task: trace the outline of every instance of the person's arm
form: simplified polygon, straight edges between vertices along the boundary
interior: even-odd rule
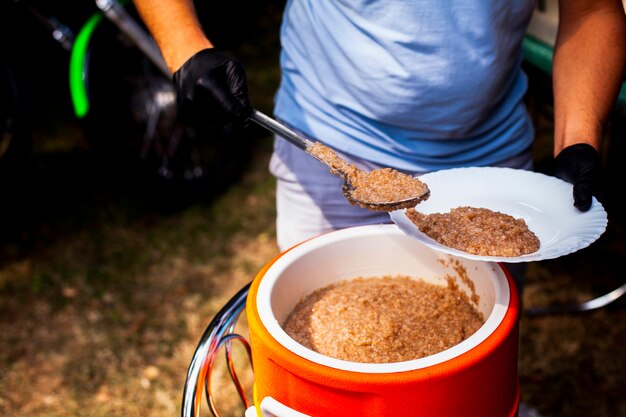
[[[599,167],[599,151],[603,131],[623,80],[626,55],[626,18],[621,0],[559,0],[559,26],[553,61],[553,85],[555,116],[554,145],[557,175],[574,184],[575,206],[582,210],[587,210],[591,204],[594,176]]]
[[[201,50],[214,47],[205,35],[198,21],[192,0],[134,0],[135,5],[142,19],[148,28],[158,45],[169,69],[173,73],[177,70],[192,56]]]
[[[177,100],[181,118],[190,125],[218,128],[233,122],[244,123],[251,112],[248,94],[246,76],[243,66],[235,59],[217,49],[206,36],[199,22],[192,0],[133,0],[142,19],[155,40],[169,69],[174,74],[172,78],[177,91]]]
[[[555,47],[553,69],[553,83],[555,103],[555,156],[566,146],[578,143],[588,143],[598,150],[603,129],[615,100],[624,76],[624,65],[626,57],[626,18],[621,0],[559,0],[559,28]]]

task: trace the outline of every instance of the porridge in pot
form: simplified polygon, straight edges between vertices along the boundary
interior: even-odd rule
[[[283,324],[284,329],[296,342],[324,355],[353,362],[384,363],[407,361],[435,354],[462,342],[482,326],[484,318],[466,294],[459,289],[449,277],[447,286],[433,284],[405,276],[384,276],[343,280],[317,290],[305,297],[296,305]]]

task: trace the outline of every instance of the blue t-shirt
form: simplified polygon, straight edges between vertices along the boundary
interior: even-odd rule
[[[288,0],[281,30],[281,84],[276,96],[275,115],[298,129],[340,151],[387,166],[410,171],[429,171],[460,166],[490,165],[513,157],[528,149],[533,139],[533,128],[522,101],[528,82],[521,68],[521,43],[535,4],[534,0]]]

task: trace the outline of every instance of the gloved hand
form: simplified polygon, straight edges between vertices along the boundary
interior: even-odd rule
[[[173,80],[177,90],[178,107],[181,114],[181,119],[192,126],[200,126],[211,128],[220,128],[233,123],[244,123],[251,111],[249,101],[245,70],[240,63],[223,52],[213,48],[199,51],[181,66],[173,75]]]
[[[581,211],[586,211],[590,209],[593,195],[598,192],[599,186],[600,166],[601,164],[599,155],[595,148],[588,144],[581,143],[569,146],[563,149],[555,158],[554,171],[554,175],[559,178],[572,184],[573,188],[574,206]]]

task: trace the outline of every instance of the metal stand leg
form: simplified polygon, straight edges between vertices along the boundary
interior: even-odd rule
[[[206,393],[209,409],[215,417],[220,416],[214,404],[210,386],[211,369],[216,355],[221,346],[225,344],[229,371],[245,407],[248,408],[249,404],[235,374],[230,355],[230,343],[235,340],[244,344],[250,356],[249,346],[244,338],[236,334],[232,333],[240,314],[244,309],[250,284],[247,284],[217,313],[205,331],[200,340],[189,367],[183,394],[182,410],[181,417],[198,417],[200,413],[200,408],[203,391]]]
[[[540,315],[551,314],[568,313],[589,311],[604,307],[608,305],[626,294],[626,282],[623,285],[612,291],[604,295],[583,303],[567,305],[556,305],[552,306],[528,308],[525,312],[530,315]]]

